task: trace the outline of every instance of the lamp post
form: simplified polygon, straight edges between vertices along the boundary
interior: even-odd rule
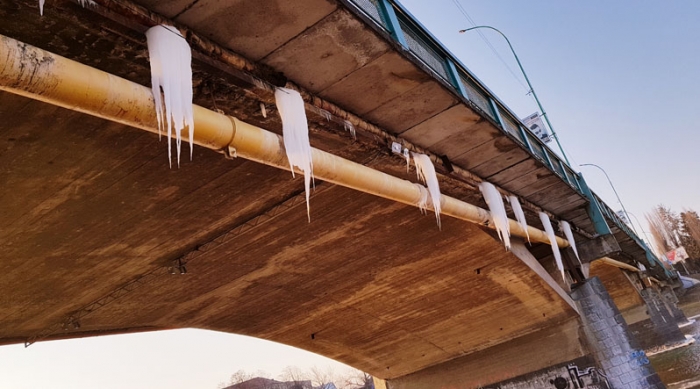
[[[619,196],[619,195],[610,178],[605,170],[599,166],[595,164],[581,164],[578,166],[592,166],[597,168],[603,172],[607,179],[616,196],[617,199],[621,206],[623,211],[627,218],[630,222],[631,224],[631,220],[627,211]],[[633,222],[632,224],[632,228],[638,236],[638,233],[635,228]]]
[[[533,87],[530,82],[528,77],[522,66],[520,61],[508,38],[499,30],[493,27],[484,25],[482,26],[477,26],[465,29],[459,31],[459,33],[463,33],[472,30],[476,29],[485,28],[493,30],[497,32],[505,39],[509,46],[521,71],[523,74],[529,88],[532,93],[543,116],[552,133],[552,137],[553,136],[564,158],[569,166],[571,165],[562,147],[554,129],[550,122],[548,117],[541,104]]]

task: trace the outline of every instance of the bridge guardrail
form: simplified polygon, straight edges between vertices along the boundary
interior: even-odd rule
[[[603,214],[619,228],[629,236],[641,247],[645,250],[647,259],[652,262],[654,266],[658,265],[663,268],[667,276],[674,277],[674,274],[668,270],[660,260],[656,257],[648,246],[625,222],[604,202],[594,193],[593,195],[599,204]]]
[[[586,193],[587,186],[582,177],[552,151],[499,99],[446,48],[396,0],[347,0],[368,17],[379,27],[390,35],[437,77],[452,86],[457,93],[472,103],[473,107],[494,121],[500,129],[521,144],[534,157],[538,159],[579,193],[590,198]],[[627,234],[641,247],[645,250],[649,261],[663,266],[647,246],[598,196],[592,193],[606,218]]]
[[[525,124],[452,54],[400,4],[394,0],[347,0],[352,4],[391,36],[438,77],[453,87],[456,92],[473,104],[475,108],[494,121],[500,129],[514,139],[574,189],[584,195],[578,176],[561,158],[550,150]]]

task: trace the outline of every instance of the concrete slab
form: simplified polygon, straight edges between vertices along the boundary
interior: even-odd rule
[[[468,149],[452,159],[458,165],[471,170],[475,170],[479,166],[484,164],[500,156],[507,157],[515,164],[520,161],[518,155],[522,155],[523,151],[519,145],[499,131],[495,135],[492,139],[471,149]],[[498,169],[484,169],[484,174],[489,175],[499,171]]]
[[[319,95],[332,101],[337,101],[340,106],[353,112],[362,115],[375,109],[423,83],[431,81],[431,77],[406,60],[397,53],[389,52],[371,62],[324,90]]]
[[[169,1],[155,0],[135,0],[134,2],[143,6],[168,18],[174,18],[189,7],[198,2],[197,0],[173,0]]]
[[[402,137],[422,147],[429,148],[440,154],[447,155],[450,157],[456,156],[459,151],[455,150],[448,154],[447,145],[462,145],[462,147],[473,147],[492,138],[489,132],[479,131],[482,127],[475,127],[482,119],[480,116],[462,105],[457,105],[434,116],[426,120],[402,133]],[[463,139],[471,143],[464,145],[456,139]]]
[[[366,118],[370,121],[379,125],[390,131],[399,134],[416,125],[430,119],[440,113],[457,104],[457,98],[450,92],[446,91],[444,87],[437,82],[426,82],[389,101],[381,106],[366,114]]]
[[[226,47],[253,60],[259,60],[312,26],[335,10],[338,6],[334,1],[326,0],[293,1],[277,0],[260,1],[254,0],[233,0],[229,1],[213,0],[194,1],[191,7],[177,16],[175,20],[189,26],[201,34]]]
[[[265,57],[262,62],[282,72],[296,83],[312,92],[317,93],[332,85],[354,71],[371,62],[389,50],[389,45],[374,34],[368,32],[368,28],[345,10],[339,9],[289,41]]]
[[[521,162],[531,158],[531,157],[526,151],[518,147],[504,152],[498,157],[488,160],[472,168],[473,172],[482,177],[487,177],[505,170],[518,164]]]

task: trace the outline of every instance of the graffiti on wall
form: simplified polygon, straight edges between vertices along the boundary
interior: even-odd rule
[[[593,361],[588,358],[581,358],[576,360],[513,379],[493,385],[489,385],[487,389],[541,389],[545,388],[560,389],[610,389],[611,387],[605,375],[602,371],[595,367]]]

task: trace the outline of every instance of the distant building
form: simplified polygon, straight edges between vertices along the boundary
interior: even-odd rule
[[[246,381],[225,387],[224,389],[337,389],[333,383],[324,384],[319,387],[313,387],[310,380],[300,381],[292,381],[284,382],[266,378],[257,377]]]

